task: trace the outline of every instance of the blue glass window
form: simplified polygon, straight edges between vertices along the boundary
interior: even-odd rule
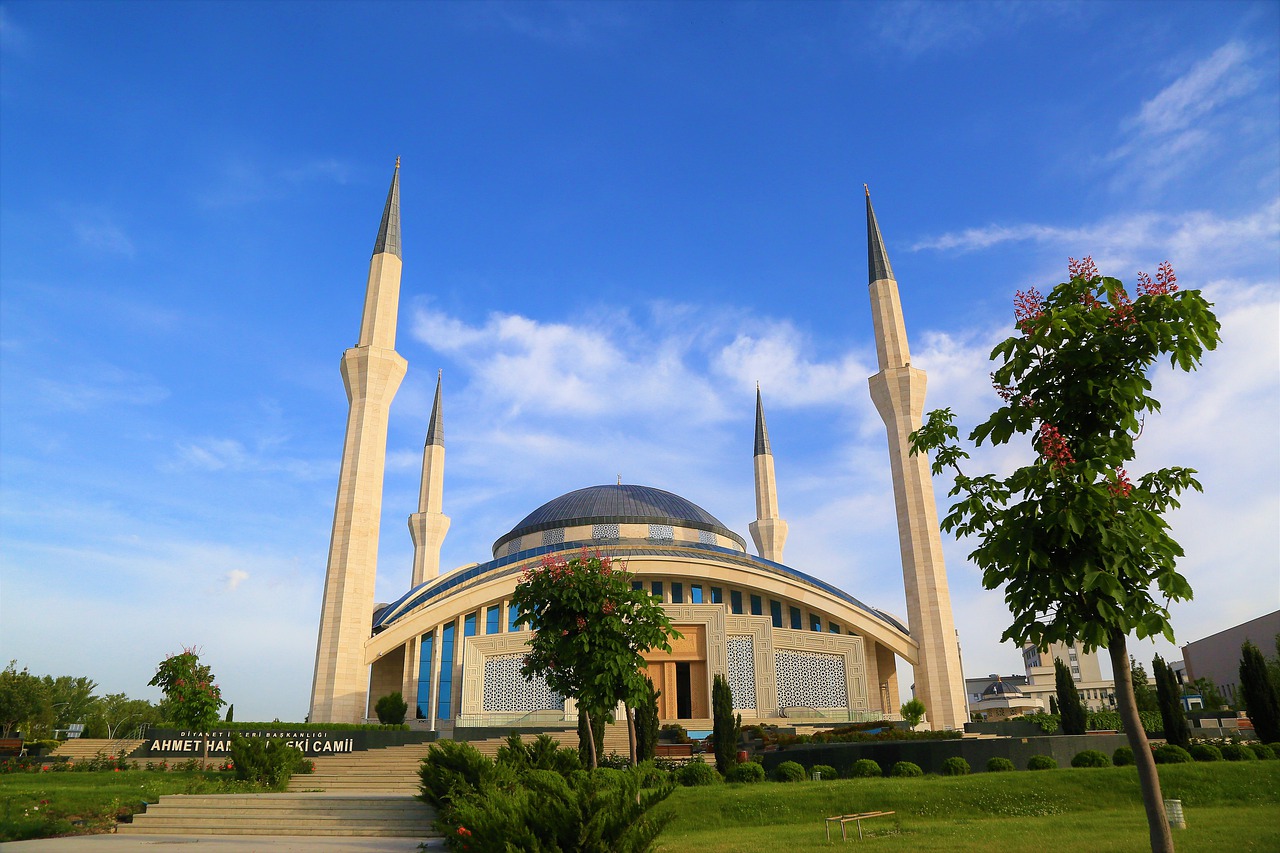
[[[486,621],[486,634],[497,634],[500,630],[500,606],[495,605],[488,607]]]
[[[476,636],[476,626],[477,622],[475,613],[471,613],[466,616],[464,622],[464,637]]]
[[[771,599],[770,603],[771,617],[773,627],[781,628],[783,625],[782,606],[780,602]]]
[[[829,624],[829,632],[835,634],[840,634],[840,628],[838,624],[833,622]]]
[[[636,591],[642,590],[643,586],[643,582],[638,580],[634,580],[636,581],[632,581],[632,589]]]
[[[763,606],[761,597],[756,595],[750,595],[751,615],[763,615]]]
[[[451,623],[443,627],[441,634],[439,690],[437,706],[437,718],[443,720],[451,719],[451,691],[453,670],[455,625]]]
[[[820,617],[811,613],[810,616],[810,631],[821,632],[822,628],[822,621]]]
[[[671,603],[678,604],[684,604],[683,583],[673,582],[671,586]]]
[[[434,638],[432,634],[425,634],[421,639],[419,665],[419,677],[417,690],[416,719],[427,719],[429,715],[432,666],[432,650]]]
[[[523,626],[517,627],[516,622],[520,615],[519,610],[516,605],[512,604],[508,608],[508,630],[511,632],[515,632],[521,629]]]
[[[654,581],[651,585],[651,591],[652,595],[660,600],[663,598],[664,593],[663,582]]]
[[[699,604],[703,603],[703,587],[700,585],[692,585],[690,589],[690,602],[694,604]]]
[[[802,615],[799,608],[793,606],[789,608],[790,625],[791,629],[796,630],[802,629]]]
[[[735,590],[731,590],[731,611],[735,614],[741,614],[745,611],[743,609],[742,592]]]
[[[723,598],[722,589],[718,587],[711,587],[710,594],[711,592],[711,603],[716,604],[723,604]]]

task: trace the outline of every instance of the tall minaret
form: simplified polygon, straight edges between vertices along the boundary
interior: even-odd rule
[[[414,545],[412,587],[438,576],[441,546],[452,520],[441,512],[445,453],[442,420],[442,372],[439,376],[424,447],[418,512],[409,516],[408,525]]]
[[[358,343],[343,353],[340,369],[350,406],[344,444],[324,590],[309,720],[315,722],[361,723],[366,715],[369,668],[364,662],[363,647],[371,630],[388,424],[389,407],[407,370],[407,362],[394,350],[402,262],[397,158],[395,170],[372,255]]]
[[[782,562],[784,547],[788,531],[788,523],[779,517],[775,471],[763,409],[759,386],[757,383],[757,395],[754,461],[757,519],[748,526],[760,557],[776,562]]]
[[[960,729],[967,720],[964,684],[942,550],[938,520],[927,454],[911,456],[908,435],[921,426],[926,384],[926,373],[910,366],[910,357],[898,290],[867,189],[866,196],[870,289],[879,372],[868,379],[872,398],[887,430],[910,633],[919,646],[919,658],[914,668],[916,696],[924,703],[933,729]]]

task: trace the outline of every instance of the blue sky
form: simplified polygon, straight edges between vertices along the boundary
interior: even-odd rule
[[[491,543],[539,504],[575,488],[622,479],[679,492],[745,535],[751,516],[754,382],[761,381],[789,535],[786,560],[892,612],[905,611],[883,429],[866,393],[873,364],[861,184],[869,182],[901,290],[914,359],[930,376],[929,406],[952,406],[970,426],[994,405],[986,353],[1011,327],[1014,290],[1062,280],[1068,257],[1092,254],[1104,272],[1129,280],[1169,259],[1184,286],[1205,288],[1224,322],[1224,344],[1193,377],[1156,374],[1164,412],[1147,422],[1136,470],[1176,464],[1199,468],[1205,489],[1172,518],[1197,600],[1173,608],[1180,643],[1274,610],[1280,601],[1280,13],[1275,3],[55,4],[0,4],[0,655],[40,673],[90,675],[104,690],[144,697],[156,662],[185,643],[201,646],[241,719],[300,719],[306,711],[346,405],[337,360],[356,339],[367,265],[394,159],[401,155],[404,266],[398,347],[411,366],[392,410],[377,599],[393,601],[408,585],[421,448],[436,371],[443,369],[448,456],[443,510],[454,518],[441,561],[449,567],[486,559]],[[1018,651],[997,641],[1009,617],[999,593],[983,591],[964,544],[948,541],[949,576],[968,674],[1021,671]],[[980,453],[973,464],[1007,470],[1024,457],[1022,448]],[[1181,653],[1149,642],[1133,648],[1140,658]]]

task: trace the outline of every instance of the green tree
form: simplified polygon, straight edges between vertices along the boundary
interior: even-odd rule
[[[1087,712],[1080,698],[1077,686],[1067,665],[1059,658],[1055,658],[1055,684],[1058,709],[1061,716],[1061,730],[1064,735],[1084,735],[1087,727]]]
[[[408,706],[401,693],[397,691],[379,698],[375,704],[375,712],[380,723],[384,725],[399,725],[403,724],[408,710]]]
[[[713,733],[717,770],[722,774],[726,774],[736,763],[736,755],[741,726],[741,714],[734,715],[731,689],[725,675],[717,674],[713,680],[712,696],[713,714]]]
[[[521,671],[526,678],[543,676],[552,689],[577,701],[581,718],[585,710],[590,752],[588,766],[594,769],[598,760],[593,721],[596,714],[610,715],[621,701],[633,707],[646,693],[643,653],[655,648],[670,651],[669,638],[679,637],[660,604],[642,590],[631,589],[632,575],[614,568],[610,558],[585,553],[567,560],[550,555],[540,564],[529,567],[512,595],[512,604],[520,610],[517,625],[526,624],[534,631]]]
[[[96,703],[87,723],[84,737],[116,738],[140,725],[154,725],[162,722],[162,716],[159,708],[147,700],[130,699],[124,692],[102,696]]]
[[[1260,650],[1252,642],[1246,641],[1242,646],[1242,654],[1239,668],[1240,686],[1249,718],[1259,739],[1264,743],[1280,742],[1280,697],[1277,693],[1277,686],[1271,681],[1266,662]]]
[[[183,647],[182,653],[170,655],[158,665],[157,672],[148,685],[158,687],[166,694],[161,707],[165,718],[186,729],[201,732],[203,745],[202,768],[208,759],[208,733],[220,720],[220,709],[225,703],[210,667],[200,662],[198,647]]]
[[[1167,604],[1192,597],[1191,587],[1175,568],[1183,549],[1170,537],[1163,515],[1177,507],[1182,491],[1201,488],[1188,468],[1170,468],[1147,473],[1134,482],[1127,473],[1146,414],[1160,410],[1147,373],[1166,356],[1177,370],[1192,371],[1219,340],[1219,324],[1199,291],[1178,291],[1172,267],[1162,263],[1154,282],[1141,272],[1135,300],[1118,279],[1100,276],[1091,259],[1070,263],[1070,278],[1043,297],[1033,289],[1015,295],[1016,334],[994,347],[992,381],[1004,404],[968,435],[973,444],[1005,444],[1015,437],[1029,438],[1034,459],[1008,476],[966,476],[958,465],[969,455],[960,448],[951,410],[933,411],[912,438],[915,452],[934,451],[934,474],[954,469],[956,502],[941,524],[945,530],[979,542],[970,557],[982,571],[985,588],[1002,589],[1014,619],[1002,639],[1042,647],[1055,642],[1082,644],[1086,652],[1105,646],[1111,658],[1120,713],[1136,759],[1153,851],[1173,849],[1156,772],[1135,701],[1127,648],[1127,635],[1173,637]]]
[[[1133,688],[1135,703],[1139,712],[1155,714],[1159,712],[1159,702],[1155,692],[1151,686],[1150,680],[1144,666],[1131,656],[1130,661],[1130,675]]]
[[[922,701],[916,698],[913,698],[901,706],[900,711],[902,717],[912,731],[923,719],[927,710]]]
[[[226,711],[225,721],[229,723],[234,722],[234,703],[228,705],[227,712]]]
[[[1049,713],[1052,715],[1059,715],[1060,711],[1058,701],[1055,694],[1049,697]]]
[[[636,704],[635,711],[636,745],[637,761],[651,760],[655,757],[659,731],[659,715],[657,702],[660,692],[655,689],[651,679],[645,677],[645,693]]]
[[[1153,660],[1153,671],[1156,682],[1157,698],[1166,741],[1184,749],[1190,749],[1190,731],[1181,699],[1181,694],[1175,675],[1169,666],[1158,653]]]
[[[57,730],[65,730],[72,723],[84,723],[89,717],[97,700],[94,694],[97,684],[87,677],[60,676],[56,677],[42,676],[45,700],[36,721],[33,733],[45,738],[53,737]]]
[[[20,730],[25,737],[30,737],[30,722],[36,719],[47,702],[46,687],[39,677],[31,675],[27,668],[20,671],[16,670],[16,660],[12,660],[0,675],[0,727],[3,731],[3,737],[10,737],[16,730]]]

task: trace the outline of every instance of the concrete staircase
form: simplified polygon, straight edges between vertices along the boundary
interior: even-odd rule
[[[135,835],[209,835],[397,837],[427,838],[440,836],[432,826],[436,814],[431,807],[405,794],[367,793],[357,794],[309,793],[280,793],[272,794],[173,795],[161,797],[159,803],[150,805],[145,812],[134,816],[132,823],[118,825],[117,833]]]
[[[431,743],[422,743],[383,748],[315,758],[315,771],[310,774],[295,774],[291,778],[286,789],[291,792],[321,791],[339,793],[370,792],[389,794],[416,794],[419,789],[419,765],[430,749]]]
[[[105,757],[117,757],[127,756],[146,742],[140,739],[113,739],[75,738],[62,742],[50,755],[75,761],[95,758],[100,754]]]

